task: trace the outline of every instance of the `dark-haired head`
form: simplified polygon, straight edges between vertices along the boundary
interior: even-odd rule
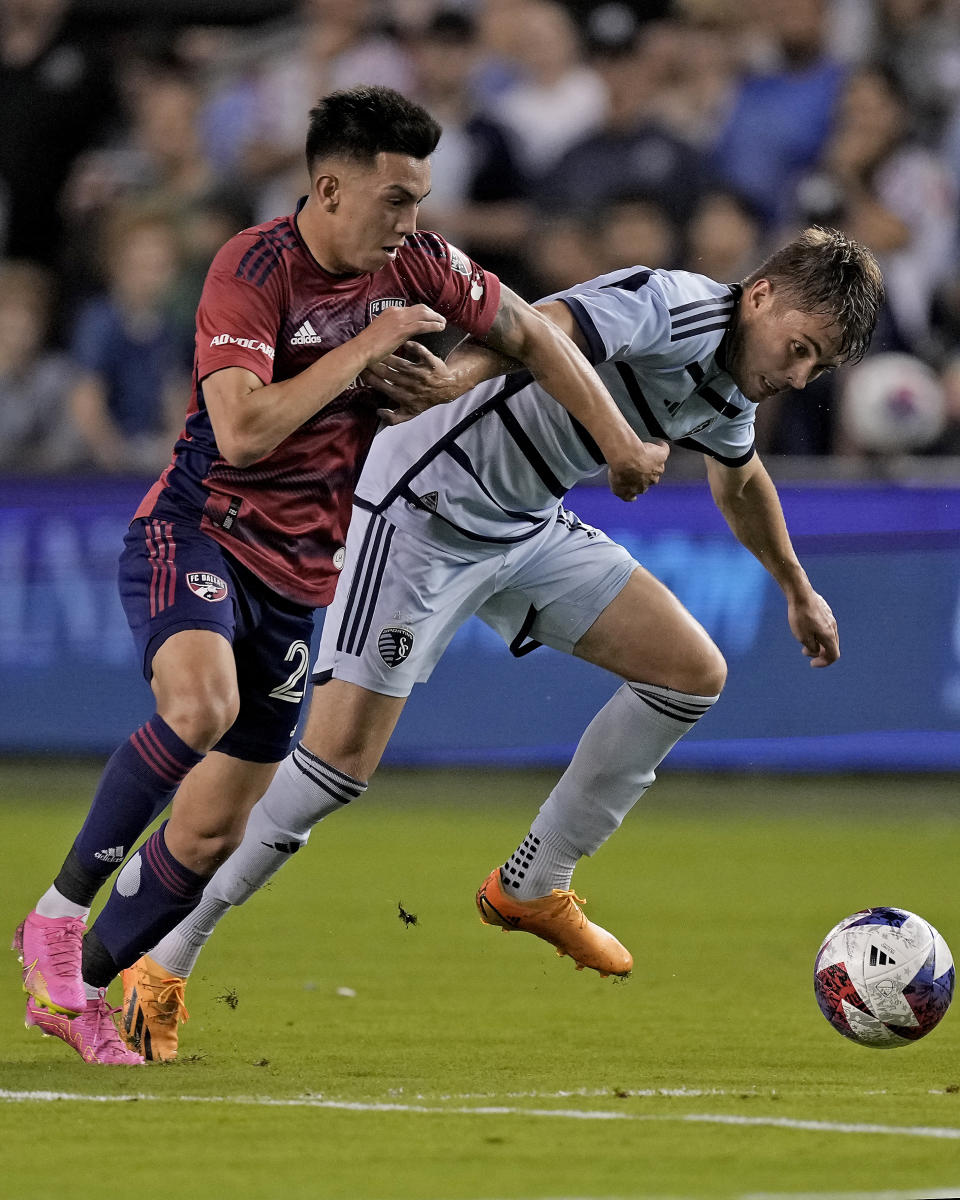
[[[330,158],[351,160],[363,164],[372,164],[380,153],[403,155],[418,160],[425,160],[435,151],[442,129],[425,109],[388,87],[361,86],[326,95],[310,112],[306,148],[307,165],[312,176],[318,163]]]

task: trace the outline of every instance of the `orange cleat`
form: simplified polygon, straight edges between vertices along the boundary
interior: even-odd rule
[[[632,955],[612,934],[588,920],[580,906],[586,902],[571,890],[554,889],[549,895],[526,901],[517,900],[507,895],[502,886],[499,868],[495,868],[477,891],[476,902],[481,919],[485,924],[498,926],[506,932],[521,931],[532,933],[553,945],[558,955],[572,957],[579,971],[585,967],[597,970],[602,978],[611,975],[625,977],[630,974],[633,964]]]
[[[178,1050],[178,1025],[190,1018],[184,1003],[185,979],[173,975],[148,956],[143,956],[130,967],[122,971],[123,993],[122,1016],[120,1023],[120,1034],[127,1046],[148,1061],[171,1061],[176,1059]]]

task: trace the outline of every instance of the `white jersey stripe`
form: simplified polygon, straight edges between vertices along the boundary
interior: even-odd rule
[[[394,527],[378,514],[373,514],[366,532],[352,586],[348,606],[354,616],[348,630],[346,624],[340,631],[337,650],[355,654],[358,635],[362,639],[369,621],[393,532]],[[366,625],[362,624],[366,616]]]

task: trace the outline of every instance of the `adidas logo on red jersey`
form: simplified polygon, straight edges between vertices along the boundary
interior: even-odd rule
[[[312,345],[319,344],[322,340],[321,335],[317,334],[309,320],[305,320],[301,325],[291,339],[291,345]]]

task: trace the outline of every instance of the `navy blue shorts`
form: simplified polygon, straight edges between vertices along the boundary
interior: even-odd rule
[[[276,594],[207,535],[190,526],[150,517],[133,521],[128,531],[119,564],[120,598],[141,659],[144,677],[151,682],[153,657],[166,639],[184,629],[208,629],[222,634],[233,646],[241,705],[236,722],[214,748],[233,757],[256,762],[279,762],[287,753],[299,719],[309,666],[313,611]]]

